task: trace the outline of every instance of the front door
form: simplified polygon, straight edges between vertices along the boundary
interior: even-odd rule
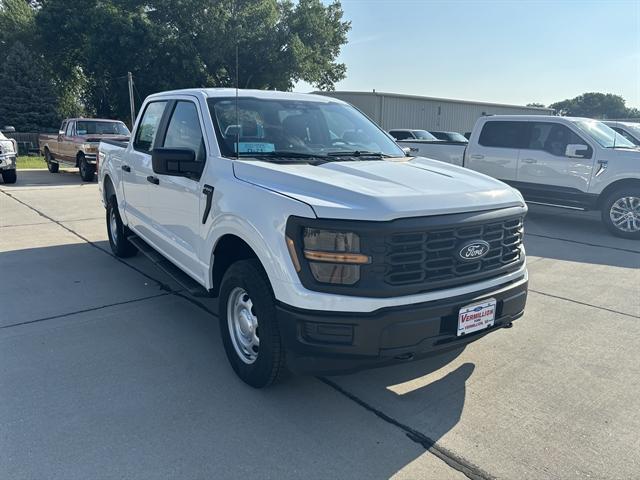
[[[550,203],[571,204],[579,203],[587,193],[594,166],[594,157],[593,150],[587,141],[567,126],[556,122],[531,122],[527,146],[520,151],[518,166],[517,184],[521,186],[526,197],[537,194]],[[573,158],[566,155],[567,145],[584,145],[584,158]]]
[[[202,225],[201,204],[204,198],[200,179],[154,173],[159,185],[152,185],[150,191],[151,215],[154,221],[154,236],[157,240],[157,247],[194,277],[204,282],[204,273],[198,254],[201,243],[200,236]],[[199,105],[195,99],[186,97],[178,98],[168,106],[170,111],[166,125],[166,131],[160,133],[163,138],[158,139],[157,146],[167,148],[191,149],[196,153],[196,162],[206,162],[206,153],[202,117]]]
[[[144,237],[148,239],[152,233],[152,221],[149,207],[151,187],[155,186],[147,180],[153,176],[151,152],[155,144],[158,132],[168,101],[149,102],[143,113],[135,134],[132,145],[128,149],[121,165],[121,177],[124,185],[125,201],[125,212],[129,226],[133,228]]]

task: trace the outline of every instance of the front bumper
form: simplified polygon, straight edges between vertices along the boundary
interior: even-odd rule
[[[97,158],[97,153],[85,153],[84,156],[88,164],[96,164]]]
[[[528,281],[524,278],[495,288],[450,298],[417,304],[386,308],[370,313],[332,312],[299,309],[282,304],[276,306],[281,333],[287,350],[288,366],[292,371],[299,373],[328,374],[343,373],[415,359],[461,347],[501,328],[511,326],[511,322],[523,315],[526,302]],[[489,298],[495,298],[498,302],[494,327],[460,337],[456,335],[459,308]]]
[[[17,157],[13,154],[6,154],[4,155],[0,155],[0,170],[8,170],[15,169],[16,167],[16,161]]]

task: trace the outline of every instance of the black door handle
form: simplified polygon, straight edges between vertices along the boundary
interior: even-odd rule
[[[160,184],[159,183],[159,179],[157,177],[153,176],[147,176],[147,181],[156,185]]]
[[[205,184],[203,188],[203,194],[206,195],[206,204],[204,214],[203,212],[202,224],[205,224],[210,212],[212,204],[212,200],[214,191],[214,187],[207,184]]]
[[[130,172],[131,170],[131,168],[127,165],[123,165],[122,164],[121,169],[126,172]]]

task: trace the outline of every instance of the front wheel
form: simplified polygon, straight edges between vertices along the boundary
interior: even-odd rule
[[[274,297],[266,275],[258,259],[238,261],[229,267],[222,280],[219,301],[220,330],[228,360],[236,374],[246,383],[255,388],[267,387],[280,379],[285,370],[285,354],[277,322]]]
[[[78,160],[78,163],[81,179],[86,182],[91,182],[94,180],[95,172],[95,165],[88,163],[85,156],[81,154]]]
[[[130,233],[129,229],[123,224],[119,213],[116,196],[112,195],[108,200],[106,214],[106,221],[109,241],[113,254],[118,257],[123,258],[134,256],[137,252],[136,248],[127,238]]]
[[[11,170],[6,170],[2,171],[2,177],[5,184],[12,184],[16,183],[17,179],[17,173],[15,169],[9,169]]]
[[[633,187],[622,188],[613,192],[604,200],[601,213],[603,222],[614,235],[624,238],[635,239],[640,239],[640,187],[631,186]]]

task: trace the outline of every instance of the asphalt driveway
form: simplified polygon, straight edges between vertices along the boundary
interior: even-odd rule
[[[215,300],[194,300],[141,256],[124,261],[111,256],[96,184],[83,184],[75,172],[25,171],[15,185],[0,185],[0,479],[212,478],[504,478],[635,478],[640,470],[640,282],[640,243],[609,236],[594,213],[573,213],[532,206],[525,225],[531,287],[527,313],[511,329],[499,331],[461,351],[413,363],[331,378],[296,377],[267,391],[255,391],[238,380],[227,363],[218,333]]]

